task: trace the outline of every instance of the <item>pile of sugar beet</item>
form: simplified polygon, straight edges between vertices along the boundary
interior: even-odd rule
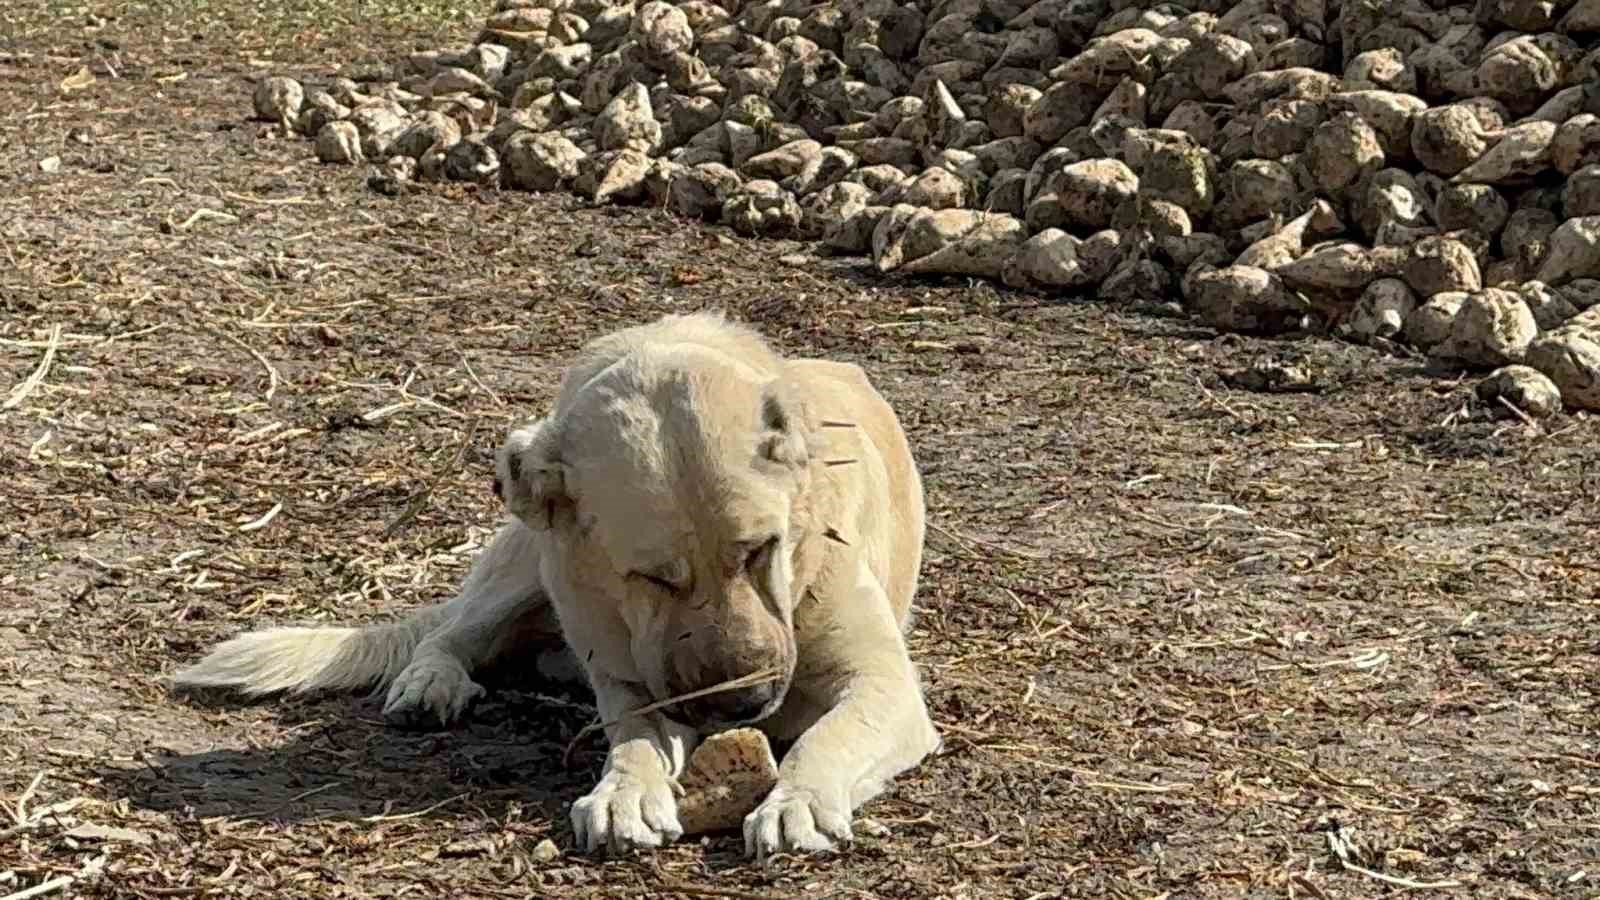
[[[410,54],[385,79],[306,85],[275,75],[255,84],[256,115],[312,139],[323,162],[368,164],[371,187],[394,192],[436,179],[531,191],[573,191],[598,203],[648,203],[749,234],[817,240],[832,253],[869,254],[879,270],[992,278],[1012,287],[1181,309],[1220,330],[1260,334],[1322,332],[1423,353],[1454,369],[1494,371],[1477,392],[1491,406],[1541,416],[1563,408],[1600,410],[1600,0],[1263,0],[1142,3],[1125,0],[764,0],[501,0],[471,46]]]

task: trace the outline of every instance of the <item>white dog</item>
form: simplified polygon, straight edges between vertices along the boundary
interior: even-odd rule
[[[565,377],[553,412],[514,430],[496,455],[496,489],[513,515],[478,559],[456,598],[396,624],[354,628],[277,628],[234,637],[174,679],[180,687],[230,687],[255,695],[389,686],[385,714],[398,721],[428,717],[447,725],[483,692],[472,676],[557,628],[592,688],[611,744],[602,779],[570,812],[579,845],[618,851],[662,845],[679,837],[674,782],[701,735],[752,722],[776,741],[795,741],[780,764],[779,783],[744,821],[746,854],[824,850],[851,838],[852,812],[939,745],[905,641],[925,533],[922,488],[904,433],[892,410],[855,365],[778,357],[754,331],[709,314],[673,316],[606,336],[588,344]],[[772,671],[771,679],[636,716],[632,710],[726,681]]]

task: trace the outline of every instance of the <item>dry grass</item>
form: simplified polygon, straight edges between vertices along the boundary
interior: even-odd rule
[[[1595,549],[1600,427],[1582,417],[1536,427],[1462,416],[1462,387],[1359,347],[1222,338],[1174,320],[950,282],[883,281],[845,263],[775,264],[797,246],[748,242],[644,210],[584,210],[572,200],[443,188],[392,201],[245,121],[251,77],[272,69],[312,75],[466,38],[474,11],[396,10],[332,0],[323,5],[122,5],[115,10],[0,12],[0,132],[0,227],[0,522],[0,893],[45,896],[917,897],[1371,897],[1411,890],[1478,897],[1594,897],[1600,873],[1599,555]],[[362,697],[230,707],[181,704],[159,680],[217,638],[266,622],[374,620],[449,595],[495,518],[487,452],[511,420],[551,399],[556,367],[582,340],[630,321],[719,305],[757,322],[787,349],[862,361],[902,412],[927,478],[932,529],[914,646],[947,747],[864,812],[889,828],[841,856],[746,865],[735,834],[624,861],[534,856],[542,838],[570,846],[566,810],[599,770],[598,741],[562,755],[595,713],[587,698],[532,684],[493,696],[461,729],[431,735],[390,731]],[[1318,390],[1267,396],[1229,388],[1221,374],[1261,357],[1303,367]]]

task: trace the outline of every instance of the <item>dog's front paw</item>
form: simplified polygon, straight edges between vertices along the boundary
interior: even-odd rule
[[[588,795],[574,802],[570,813],[577,845],[589,852],[604,848],[614,855],[642,848],[657,848],[676,840],[682,834],[672,783],[664,774],[658,778],[641,777],[614,769],[600,781]]]
[[[409,728],[444,727],[456,721],[472,702],[485,694],[485,690],[473,681],[457,660],[440,654],[417,656],[401,673],[390,688],[383,711],[384,718],[392,725]]]
[[[791,786],[780,782],[760,805],[745,818],[743,828],[746,855],[762,860],[774,853],[789,852],[810,852],[832,850],[839,843],[849,843],[853,838],[851,827],[851,812],[843,798],[831,799],[817,791]]]

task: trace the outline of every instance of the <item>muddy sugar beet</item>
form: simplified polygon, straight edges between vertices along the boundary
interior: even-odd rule
[[[1091,0],[996,3],[857,0],[838,2],[500,0],[470,43],[398,58],[387,83],[300,84],[278,75],[262,79],[250,99],[256,115],[286,135],[302,134],[325,163],[371,166],[370,183],[395,193],[403,178],[461,180],[511,190],[575,192],[596,203],[649,203],[754,236],[816,240],[831,253],[869,255],[878,271],[989,278],[1023,290],[1096,295],[1113,304],[1178,301],[1214,328],[1273,333],[1326,329],[1361,341],[1409,343],[1464,371],[1525,364],[1559,386],[1566,407],[1600,409],[1578,372],[1600,335],[1578,317],[1600,297],[1600,14],[1592,0],[1475,3],[1293,4],[1199,0],[1187,14],[1168,4]]]

